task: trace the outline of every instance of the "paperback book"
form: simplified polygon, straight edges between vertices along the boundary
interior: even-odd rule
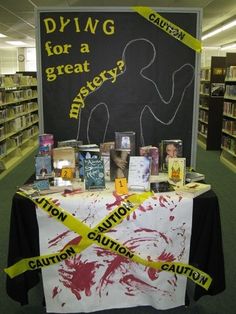
[[[182,140],[178,139],[172,139],[168,140],[162,140],[160,149],[161,151],[161,159],[160,157],[161,163],[161,167],[162,171],[167,172],[168,170],[168,161],[170,158],[174,158],[179,157],[177,158],[183,157],[183,144]]]
[[[186,159],[184,158],[170,158],[168,162],[168,179],[170,183],[178,186],[182,186],[185,184],[186,170]]]
[[[196,182],[205,180],[205,176],[204,174],[193,171],[188,171],[190,172],[186,172],[186,182]]]
[[[90,189],[101,189],[105,188],[105,180],[104,163],[102,159],[94,159],[90,158],[84,160],[84,175],[85,189],[89,190]]]
[[[181,187],[176,187],[175,190],[176,192],[180,192],[186,194],[184,195],[189,195],[195,197],[196,197],[210,190],[211,189],[211,185],[210,184],[206,184],[197,182],[190,182],[192,183],[187,183],[187,184]]]
[[[128,188],[132,190],[141,190],[148,191],[150,188],[150,182],[149,182],[151,170],[151,157],[145,156],[130,156],[129,164],[128,179]]]
[[[114,149],[110,150],[110,180],[113,181],[117,178],[124,178],[124,177],[128,180],[129,159],[130,155],[130,151],[126,149],[125,150],[121,150]]]
[[[35,156],[35,169],[36,179],[43,179],[47,178],[52,177],[53,173],[52,172],[52,161],[51,156],[47,155],[39,155]]]

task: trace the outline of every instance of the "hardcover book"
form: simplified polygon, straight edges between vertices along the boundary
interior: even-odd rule
[[[168,179],[170,183],[178,186],[182,186],[185,184],[186,170],[186,159],[184,158],[170,158],[168,162]]]
[[[119,150],[114,149],[110,150],[110,180],[114,182],[115,178],[124,178],[124,177],[128,180],[129,159],[130,155],[130,151],[126,149],[124,150]]]
[[[101,159],[104,161],[105,175],[106,180],[110,180],[110,150],[115,148],[115,142],[113,141],[109,142],[105,142],[100,144],[100,147]]]
[[[38,155],[36,156],[35,157],[35,167],[36,179],[40,179],[52,177],[52,163],[51,156],[47,155]]]
[[[72,171],[74,176],[75,172],[75,152],[74,148],[70,147],[59,147],[53,149],[53,166],[55,174],[56,177],[60,177],[62,174],[62,169],[72,169],[69,171]]]
[[[159,171],[159,148],[154,146],[150,146],[152,145],[148,146],[140,147],[140,152],[139,150],[140,156],[144,156],[151,157],[151,175],[158,175]]]
[[[79,172],[79,176],[82,180],[84,177],[84,160],[87,159],[91,158],[92,159],[100,159],[101,154],[100,153],[100,148],[95,144],[86,144],[84,145],[79,145],[78,150],[78,162]]]
[[[132,190],[141,190],[148,191],[150,188],[150,182],[149,182],[151,170],[151,157],[145,156],[130,156],[129,164],[128,179],[128,188]]]
[[[105,188],[105,181],[104,164],[103,160],[99,159],[94,159],[90,158],[84,160],[84,175],[85,189],[89,190],[90,189],[98,189]]]
[[[130,152],[130,156],[134,156],[135,154],[135,132],[131,131],[127,131],[125,132],[115,132],[115,149],[118,150],[129,150]]]
[[[172,139],[168,140],[162,140],[161,145],[161,149],[160,147],[161,152],[161,156],[160,161],[161,159],[161,167],[162,171],[167,172],[168,172],[168,160],[171,158],[177,158],[183,157],[183,144],[182,140],[178,139]]]

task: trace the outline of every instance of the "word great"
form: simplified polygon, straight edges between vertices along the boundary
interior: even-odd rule
[[[90,72],[90,63],[86,60],[82,63],[59,65],[55,67],[49,67],[45,69],[45,71],[47,79],[48,82],[52,82],[56,80],[58,76],[62,75],[66,75],[75,73],[76,74],[86,72]]]
[[[77,17],[72,18],[74,19],[66,18],[64,16],[60,16],[59,21],[56,21],[56,19],[51,17],[47,18],[46,17],[43,21],[45,26],[45,30],[47,34],[56,32],[57,31],[61,33],[63,33],[68,29],[70,32],[74,30],[76,33],[80,33],[82,29],[85,32],[89,32],[95,35],[98,25],[101,24],[102,32],[106,35],[110,35],[114,34],[115,31],[115,27],[114,20],[110,19],[104,20],[106,21],[101,22],[97,19],[93,19],[89,16],[81,29],[81,24],[82,24]]]
[[[98,88],[107,80],[111,80],[112,83],[114,83],[119,75],[122,74],[123,70],[125,64],[124,64],[123,60],[119,60],[118,62],[117,60],[117,66],[110,70],[106,70],[102,71],[99,75],[95,76],[92,81],[88,81],[86,82],[86,86],[81,87],[78,94],[76,96],[73,100],[71,107],[69,116],[76,119],[78,118],[80,109],[85,107],[83,106],[85,106],[84,100],[89,94],[93,92]]]

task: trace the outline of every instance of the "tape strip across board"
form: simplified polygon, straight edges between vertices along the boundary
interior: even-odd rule
[[[37,206],[48,213],[52,217],[63,224],[71,230],[82,236],[82,238],[78,245],[71,245],[62,249],[62,251],[36,257],[22,259],[13,265],[3,270],[12,278],[28,270],[32,270],[49,266],[60,262],[78,253],[80,253],[93,243],[97,245],[145,266],[186,276],[191,280],[202,287],[207,290],[212,282],[212,278],[204,272],[188,264],[176,262],[156,262],[144,259],[128,249],[128,248],[117,241],[104,234],[119,224],[129,215],[135,210],[147,199],[153,194],[151,192],[147,192],[140,194],[134,194],[130,196],[124,201],[122,205],[118,206],[108,215],[93,228],[90,228],[61,207],[57,206],[53,201],[45,197],[41,197],[36,199],[31,198],[20,192],[19,194],[32,200],[35,204]],[[104,222],[110,221],[109,227],[106,228]]]
[[[152,9],[148,7],[143,7],[137,6],[132,8],[133,10],[142,16],[151,23],[153,24],[157,27],[161,29],[172,37],[181,42],[195,51],[200,53],[202,49],[201,41],[200,41],[178,26],[163,17],[158,13]]]

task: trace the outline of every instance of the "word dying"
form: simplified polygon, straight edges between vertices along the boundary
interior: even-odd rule
[[[113,83],[115,83],[117,78],[120,74],[122,74],[124,66],[125,65],[123,60],[120,60],[116,62],[117,66],[110,70],[106,70],[102,71],[99,75],[95,76],[92,81],[88,81],[86,82],[86,86],[82,86],[79,91],[79,92],[73,100],[71,107],[69,116],[76,119],[78,118],[80,109],[84,108],[85,104],[84,101],[86,97],[100,87],[105,81],[109,80]]]
[[[82,23],[80,22],[78,17],[74,17],[73,19],[67,18],[63,17],[65,16],[60,16],[58,21],[57,22],[55,18],[48,17],[43,20],[45,27],[45,29],[47,34],[56,32],[57,31],[61,33],[64,33],[66,29],[70,32],[72,31],[71,27],[74,27],[73,28],[76,33],[80,33],[81,31],[81,25]],[[89,33],[95,34],[99,23],[101,26],[102,30],[105,35],[110,35],[114,34],[115,30],[114,20],[110,19],[104,20],[106,21],[101,22],[97,19],[93,19],[89,16],[83,26],[82,30],[85,32],[91,32]]]

